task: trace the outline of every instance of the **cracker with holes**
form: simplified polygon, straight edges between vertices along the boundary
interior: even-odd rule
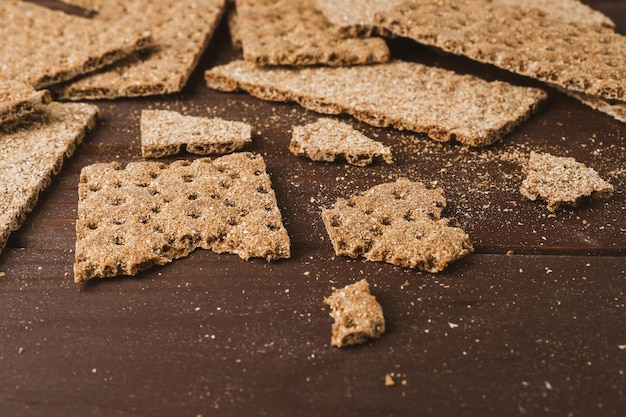
[[[303,156],[315,161],[333,162],[338,156],[345,158],[348,163],[357,166],[366,166],[372,163],[374,158],[382,158],[388,164],[394,163],[390,147],[385,146],[365,136],[346,123],[327,118],[320,118],[316,122],[301,126],[294,126],[289,148],[292,153],[298,156]]]
[[[229,121],[218,118],[212,118],[185,116],[173,111],[159,110],[142,110],[140,126],[141,130],[141,149],[143,158],[158,158],[179,153],[183,145],[189,153],[205,155],[215,155],[231,153],[242,148],[251,141],[251,126],[245,123],[237,121]]]
[[[46,90],[36,90],[30,85],[17,81],[12,80],[4,81],[0,81],[0,125],[20,118],[25,115],[29,114],[50,102],[51,98],[50,93]]]
[[[337,256],[363,257],[371,261],[381,261],[408,268],[416,268],[433,273],[443,271],[448,264],[467,255],[474,250],[467,234],[461,228],[449,226],[447,219],[441,218],[441,213],[446,204],[444,192],[441,188],[430,189],[420,182],[413,182],[403,177],[394,182],[381,184],[346,199],[340,198],[332,208],[323,210],[321,215]]]
[[[371,295],[368,282],[364,279],[336,290],[328,297],[323,302],[331,307],[331,316],[334,320],[332,329],[331,346],[341,347],[364,343],[369,339],[376,339],[381,337],[385,330],[385,322],[382,309],[375,297]]]
[[[520,190],[521,194],[533,201],[540,198],[546,201],[548,210],[554,213],[562,205],[577,207],[583,197],[590,196],[594,198],[607,198],[613,195],[613,187],[599,176],[596,171],[570,157],[559,157],[546,153],[531,152],[528,167],[527,177],[523,181]]]
[[[262,156],[250,153],[236,153],[215,159],[203,158],[191,162],[182,160],[168,165],[155,161],[131,162],[124,169],[117,163],[100,163],[83,168],[80,178],[74,280],[79,282],[98,277],[111,277],[119,275],[132,275],[153,265],[162,265],[187,255],[197,248],[209,249],[219,253],[235,253],[243,259],[258,257],[270,260],[290,257],[290,244]]]

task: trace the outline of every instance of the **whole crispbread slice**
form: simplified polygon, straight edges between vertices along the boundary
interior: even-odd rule
[[[382,158],[389,164],[393,163],[391,149],[376,141],[372,140],[345,123],[327,118],[320,118],[316,122],[301,126],[294,126],[289,148],[292,153],[298,156],[303,156],[315,161],[333,162],[338,156],[344,157],[350,165],[365,166],[371,164],[374,158]]]
[[[38,89],[58,83],[95,70],[123,58],[133,52],[147,47],[151,42],[150,33],[140,26],[130,26],[127,21],[121,21],[104,23],[67,14],[23,1],[5,0],[0,3],[0,56],[2,60],[0,67],[0,79],[17,80],[30,84]]]
[[[132,275],[153,265],[161,265],[187,255],[197,248],[210,249],[218,253],[237,253],[241,258],[260,257],[270,260],[290,257],[289,238],[283,224],[263,158],[252,153],[236,153],[215,159],[203,158],[191,162],[182,160],[168,165],[157,162],[130,162],[124,170],[116,163],[96,164],[83,168],[80,178],[74,279],[79,282],[98,277],[111,277],[119,275]]]
[[[212,118],[185,116],[175,111],[157,110],[143,110],[141,114],[141,149],[143,158],[157,158],[178,153],[183,145],[188,152],[203,155],[213,155],[230,153],[240,149],[251,141],[251,126],[242,122],[224,120],[220,118]]]
[[[323,302],[331,307],[331,316],[334,320],[332,328],[331,346],[341,347],[363,343],[370,339],[380,338],[385,330],[385,322],[382,308],[376,299],[370,292],[368,282],[364,279],[336,290],[328,297]]]
[[[514,86],[500,81],[489,82],[470,75],[460,75],[448,70],[408,62],[394,61],[386,64],[331,68],[323,67],[292,69],[258,67],[252,63],[240,60],[216,67],[204,73],[208,87],[223,91],[233,91],[240,88],[259,98],[274,101],[295,101],[308,109],[327,114],[347,113],[362,121],[378,127],[390,126],[426,134],[435,140],[445,142],[453,139],[470,146],[484,146],[497,141],[541,108],[547,94],[539,89]]]
[[[408,268],[417,268],[431,272],[440,272],[450,263],[465,256],[474,250],[467,234],[459,228],[449,226],[447,221],[439,216],[447,203],[441,188],[429,189],[421,183],[401,178],[395,182],[377,185],[359,195],[355,195],[347,199],[338,199],[333,208],[322,210],[322,217],[337,256],[362,257],[372,261],[381,261]]]
[[[50,102],[51,98],[50,93],[46,90],[36,90],[31,86],[22,82],[16,81],[0,81],[0,125],[7,122],[15,120],[38,109],[42,106]]]
[[[226,0],[207,0],[200,2],[193,0],[168,1],[164,0],[91,0],[91,5],[100,12],[92,19],[103,24],[111,24],[121,18],[128,19],[134,26],[143,25],[151,29],[156,46],[148,51],[139,53],[103,70],[54,89],[55,95],[67,100],[96,99],[112,99],[118,97],[127,97],[166,94],[177,92],[183,88],[210,40],[224,12],[226,5]],[[77,0],[65,0],[70,4]]]
[[[389,50],[384,40],[379,38],[363,39],[348,38],[340,34],[338,29],[328,21],[317,7],[314,0],[237,0],[239,34],[242,44],[244,59],[259,65],[292,65],[297,66],[322,64],[332,66],[337,66],[389,61]]]
[[[588,196],[595,198],[607,198],[613,195],[613,187],[599,176],[596,171],[570,157],[559,157],[544,153],[531,152],[529,160],[527,176],[522,183],[520,190],[521,194],[534,201],[538,198],[545,200],[550,211],[555,212],[562,204],[577,207],[583,197]]]
[[[626,37],[598,25],[563,21],[537,9],[512,6],[508,4],[486,0],[477,0],[470,2],[459,0],[420,0],[416,2],[406,2],[390,11],[377,14],[376,24],[399,36],[410,38],[418,42],[440,48],[448,52],[461,55],[570,90],[604,98],[622,100],[626,99],[626,78],[623,73],[626,63]]]
[[[64,104],[53,102],[45,106],[41,110],[24,117],[13,123],[0,127],[0,201],[0,251],[4,248],[11,232],[18,229],[25,219],[27,213],[31,211],[37,202],[39,194],[50,184],[51,178],[60,171],[65,157],[70,157],[89,129],[94,127],[98,111],[97,107],[85,104]]]

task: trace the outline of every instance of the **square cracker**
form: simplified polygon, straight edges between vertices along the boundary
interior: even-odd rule
[[[0,3],[0,56],[3,60],[0,64],[0,79],[17,80],[30,84],[38,89],[62,82],[105,66],[148,46],[152,40],[150,34],[144,27],[129,25],[127,21],[121,21],[104,23],[67,14],[23,1],[5,0]]]
[[[226,0],[179,0],[175,1],[159,0],[93,0],[87,1],[65,0],[65,2],[82,5],[89,4],[99,12],[93,20],[105,24],[111,24],[121,18],[130,20],[134,26],[141,25],[151,29],[156,46],[145,52],[134,54],[130,57],[100,71],[54,89],[55,95],[67,100],[96,99],[112,99],[118,97],[128,97],[175,93],[183,88],[209,42],[226,8]]]
[[[229,121],[218,118],[212,118],[185,116],[174,111],[158,110],[143,110],[141,114],[141,149],[143,158],[157,158],[179,153],[181,146],[185,146],[187,151],[191,153],[206,155],[226,154],[238,150],[251,141],[251,126],[245,123],[237,121]]]
[[[208,87],[223,91],[242,89],[259,98],[274,101],[295,101],[308,109],[327,114],[347,113],[364,122],[379,127],[391,126],[426,134],[434,140],[445,142],[453,139],[470,146],[483,146],[496,142],[541,108],[547,96],[543,90],[517,86],[498,81],[489,82],[470,75],[460,75],[448,70],[402,61],[395,61],[385,64],[344,67],[269,68],[259,67],[247,61],[239,60],[215,67],[205,73]]]
[[[263,158],[251,153],[236,153],[215,159],[201,158],[192,162],[181,160],[168,165],[158,162],[146,161],[129,163],[124,170],[116,162],[95,164],[83,168],[80,179],[74,277],[76,283],[93,278],[134,274],[153,265],[162,265],[187,255],[197,248],[209,249],[219,253],[236,253],[243,259],[259,257],[271,260],[290,257],[289,238],[285,229]]]
[[[322,64],[332,66],[337,66],[389,61],[389,50],[384,40],[379,38],[361,39],[350,38],[340,34],[338,29],[328,21],[317,7],[314,0],[237,0],[238,27],[243,50],[244,59],[259,65],[289,65],[298,66]]]
[[[0,81],[0,125],[7,122],[15,120],[38,109],[42,106],[50,102],[51,96],[47,90],[36,90],[31,86],[22,82],[10,80],[11,81]]]
[[[59,172],[65,158],[72,155],[77,145],[81,143],[86,132],[94,127],[98,111],[96,106],[78,103],[63,104],[51,102],[39,111],[25,117],[14,123],[0,127],[0,202],[0,251],[4,248],[11,232],[18,229],[25,219],[27,213],[31,211],[37,202],[39,194],[50,184],[51,178]]]

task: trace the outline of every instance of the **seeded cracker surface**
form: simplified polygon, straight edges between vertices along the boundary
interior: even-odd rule
[[[385,64],[331,68],[320,67],[295,69],[275,68],[261,68],[249,62],[239,60],[211,69],[204,74],[208,87],[222,91],[233,91],[239,88],[247,91],[254,96],[270,101],[295,101],[308,109],[327,114],[347,113],[362,121],[378,127],[392,126],[426,134],[434,140],[445,142],[453,139],[470,146],[482,146],[494,143],[540,109],[547,96],[543,90],[516,86],[500,81],[488,82],[474,76],[462,75],[446,70],[409,62],[395,61]]]
[[[350,165],[365,166],[371,164],[374,158],[382,157],[390,165],[393,161],[390,147],[386,147],[379,142],[372,140],[345,123],[327,118],[320,118],[316,122],[301,126],[294,126],[289,149],[294,155],[307,157],[313,160],[331,162],[335,160],[337,156],[343,156]]]
[[[98,111],[95,106],[84,104],[64,104],[52,102],[39,111],[27,116],[15,123],[0,127],[0,202],[0,251],[3,249],[11,232],[18,229],[25,219],[27,213],[31,211],[37,202],[39,194],[50,184],[52,177],[60,171],[64,158],[72,155],[77,145],[81,143],[86,132],[94,127]]]
[[[118,97],[127,97],[174,93],[180,91],[184,86],[211,38],[225,10],[226,4],[225,0],[179,0],[175,1],[157,0],[94,0],[88,1],[64,0],[68,3],[83,6],[91,4],[90,8],[100,10],[93,20],[102,25],[108,26],[121,19],[129,19],[131,26],[148,27],[152,33],[156,46],[147,51],[135,54],[111,67],[57,88],[53,92],[62,98],[70,100],[93,99],[112,99]]]
[[[17,81],[0,81],[0,125],[7,122],[15,120],[38,109],[42,106],[50,102],[50,93],[46,90],[36,90],[30,85]]]
[[[370,294],[369,283],[364,279],[334,291],[330,296],[324,299],[324,303],[331,307],[331,316],[334,320],[331,341],[332,346],[341,347],[363,343],[370,339],[380,338],[385,330],[385,322],[382,308],[374,296]]]
[[[131,162],[123,170],[116,162],[96,164],[83,168],[80,176],[76,251],[74,270],[75,283],[93,278],[134,274],[153,265],[161,265],[187,255],[197,248],[209,249],[219,253],[236,253],[243,259],[259,257],[271,260],[290,257],[289,238],[283,224],[263,158],[252,153],[237,153],[215,159],[203,158],[192,161],[177,161],[169,165],[157,162]]]
[[[187,151],[191,153],[206,155],[211,154],[226,154],[238,150],[251,141],[251,126],[245,123],[236,121],[229,121],[218,118],[212,118],[185,116],[173,111],[157,110],[143,110],[141,114],[141,141],[142,157],[147,158],[157,158],[179,153],[181,146],[185,146]]]
[[[10,0],[0,1],[0,55],[3,59],[0,63],[0,79],[23,81],[38,89],[73,78],[112,63],[137,50],[143,49],[151,43],[150,33],[141,26],[132,26],[123,21],[105,23],[66,14],[27,2]]]
[[[600,178],[596,171],[570,157],[557,157],[546,153],[542,154],[531,151],[528,167],[528,173],[520,189],[521,194],[534,201],[538,198],[545,200],[550,211],[554,212],[563,204],[576,207],[582,198],[586,196],[597,198],[607,198],[613,195],[613,187],[607,182]]]
[[[359,39],[349,38],[339,33],[339,29],[330,23],[317,7],[315,0],[237,0],[238,20],[244,59],[259,65],[310,65],[321,64],[335,66],[385,62],[389,61],[389,50],[384,40],[379,38]]]
[[[359,195],[355,195],[347,199],[338,199],[333,208],[322,210],[322,218],[337,255],[353,257],[364,257],[371,261],[381,261],[408,268],[417,268],[433,273],[442,271],[450,263],[465,256],[474,250],[466,233],[459,228],[448,226],[448,221],[440,216],[447,203],[442,189],[429,189],[422,183],[400,178],[396,182],[377,185]]]

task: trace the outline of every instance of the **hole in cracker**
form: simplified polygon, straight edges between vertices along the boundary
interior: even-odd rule
[[[347,243],[345,241],[341,240],[340,239],[337,243],[339,249],[341,250],[345,250],[347,247]]]
[[[381,224],[387,226],[391,225],[391,219],[389,217],[385,216],[381,218]]]
[[[372,209],[368,209],[364,211],[364,214],[368,216],[372,214],[373,214],[373,210]]]
[[[194,178],[194,176],[192,175],[183,175],[182,178],[185,183],[189,183],[193,182]]]
[[[160,250],[162,254],[163,253],[168,253],[171,249],[172,248],[168,245],[163,245]]]
[[[139,187],[144,188],[148,186],[148,183],[146,182],[140,182],[136,184]]]
[[[190,166],[191,164],[191,162],[189,161],[184,160],[186,161],[180,161],[180,165],[183,166]]]
[[[257,192],[261,193],[262,194],[267,194],[269,192],[266,187],[263,186],[261,185],[257,187]]]
[[[348,200],[346,204],[347,206],[352,208],[355,207],[356,203],[356,202],[352,200]]]
[[[380,228],[376,226],[374,226],[369,229],[369,230],[374,236],[378,236],[382,235],[382,232]]]
[[[115,180],[115,182],[114,180],[112,184],[113,186],[113,187],[117,188],[121,188],[122,186],[122,185],[121,181],[117,180]]]
[[[116,219],[113,223],[113,224],[118,225],[118,226],[123,224],[124,222],[124,220],[122,219]]]
[[[159,194],[159,192],[156,188],[152,187],[148,187],[147,190],[150,195],[155,196]]]
[[[161,212],[161,207],[154,205],[156,206],[152,206],[151,209],[152,213],[157,214]]]
[[[394,199],[398,200],[402,200],[406,199],[406,195],[402,192],[397,190],[394,190],[392,193]]]
[[[235,207],[236,205],[236,203],[231,200],[227,199],[224,200],[224,205],[227,207]]]
[[[235,226],[238,225],[238,220],[235,218],[231,216],[229,216],[226,221],[227,224],[231,226]]]
[[[405,212],[403,216],[403,219],[406,221],[414,221],[414,216],[413,212],[409,210],[410,211]]]
[[[187,216],[193,219],[197,219],[201,217],[200,213],[196,212],[197,211],[193,211],[188,213],[187,212]]]
[[[265,211],[269,212],[273,210],[273,206],[270,204],[266,204],[264,207]]]
[[[92,192],[96,192],[101,190],[101,187],[97,184],[89,184],[88,189]]]
[[[221,199],[221,196],[220,195],[215,193],[211,193],[210,196],[211,199]]]
[[[97,223],[90,221],[86,223],[86,227],[90,229],[90,230],[94,230],[98,228],[98,227]]]
[[[113,196],[115,197],[110,197],[107,201],[108,204],[112,206],[118,206],[122,204],[126,201],[124,197],[120,196]]]
[[[228,182],[224,180],[220,180],[219,185],[221,187],[227,189],[231,187],[231,184]]]
[[[123,238],[119,236],[115,236],[113,240],[113,243],[116,245],[124,245],[124,240]]]
[[[143,215],[139,217],[138,221],[142,224],[146,224],[148,222],[149,218],[146,216]]]
[[[159,174],[159,173],[152,171],[150,173],[149,171],[149,176],[151,179],[155,179],[158,178]]]
[[[331,227],[335,227],[334,228],[342,226],[341,225],[341,221],[339,216],[335,215],[331,217],[330,222]]]
[[[271,223],[266,225],[268,229],[269,230],[273,232],[279,231],[281,227]]]
[[[198,197],[199,196],[195,193],[188,195],[187,199],[188,198],[190,200],[196,200]]]
[[[259,170],[256,170],[254,173],[255,176],[261,176],[262,174],[263,173]]]
[[[435,217],[434,213],[430,212],[428,214],[429,219],[434,221],[435,219],[436,221],[436,215]]]

